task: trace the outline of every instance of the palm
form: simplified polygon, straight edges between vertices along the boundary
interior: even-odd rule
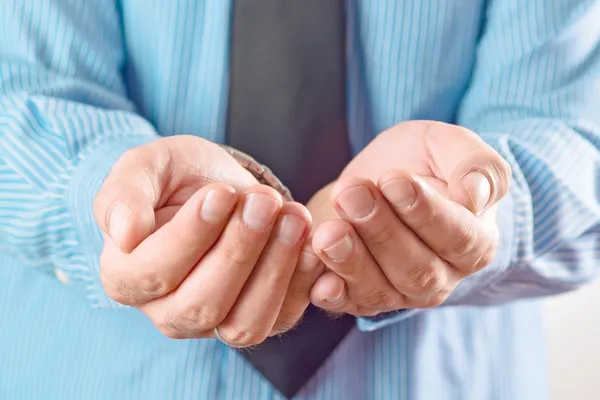
[[[464,128],[443,123],[411,121],[400,124],[379,135],[349,163],[338,180],[321,191],[309,204],[315,226],[312,245],[329,270],[314,284],[311,300],[317,305],[329,311],[365,315],[409,307],[430,307],[442,304],[463,276],[468,276],[491,262],[498,244],[498,230],[495,220],[496,201],[506,194],[510,180],[510,169],[505,160],[474,133]]]
[[[195,136],[180,135],[163,139],[168,145],[170,157],[165,163],[165,169],[170,171],[169,179],[164,182],[161,196],[155,207],[155,223],[154,230],[156,230],[172,219],[177,212],[190,197],[205,185],[216,182],[224,182],[241,191],[248,187],[258,183],[255,178],[225,151],[216,144]]]
[[[341,174],[341,178],[355,177],[368,179],[376,183],[382,175],[388,171],[402,169],[417,174],[444,195],[448,197],[447,182],[441,175],[432,159],[427,143],[428,127],[427,123],[409,122],[394,127],[380,134],[349,163]],[[332,182],[314,195],[307,206],[313,216],[314,225],[315,227],[326,220],[340,218],[330,202],[330,193],[335,182]]]
[[[342,177],[359,177],[366,178],[375,182],[387,171],[401,169],[418,175],[447,197],[448,177],[443,175],[438,165],[440,161],[436,156],[447,152],[458,151],[450,144],[457,135],[464,135],[464,130],[458,127],[452,127],[443,133],[448,137],[441,143],[436,134],[432,134],[428,123],[412,122],[398,125],[380,134],[362,151],[355,157],[342,173]]]

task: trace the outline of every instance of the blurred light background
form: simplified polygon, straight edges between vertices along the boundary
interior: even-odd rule
[[[563,295],[550,298],[545,301],[545,308],[546,338],[549,352],[548,358],[551,400],[600,400],[600,279],[596,281],[580,290]]]

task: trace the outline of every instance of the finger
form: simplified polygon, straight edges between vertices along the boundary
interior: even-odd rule
[[[315,252],[324,262],[328,268],[342,278],[347,286],[348,298],[356,306],[351,313],[358,315],[367,315],[384,310],[400,308],[404,302],[404,298],[389,282],[354,229],[348,222],[341,220],[331,220],[323,223],[316,230],[313,237],[313,248]],[[321,307],[327,310],[332,310],[328,303],[335,303],[336,311],[341,306],[339,301],[334,302],[333,299],[312,299]]]
[[[245,347],[258,344],[265,340],[272,330],[282,305],[292,276],[295,270],[303,243],[310,230],[310,215],[304,206],[298,203],[289,202],[284,204],[276,225],[270,239],[238,298],[235,304],[225,319],[218,326],[218,330],[224,341],[236,347]]]
[[[310,296],[311,302],[316,306],[333,314],[342,314],[346,313],[354,315],[358,315],[357,306],[348,296],[346,285],[344,280],[335,273],[330,270],[321,275],[311,289]]]
[[[314,253],[312,245],[309,241],[305,246],[299,257],[296,268],[293,274],[277,319],[269,335],[272,336],[285,332],[293,328],[301,318],[310,301],[310,292],[314,284],[324,271],[324,265]]]
[[[416,176],[402,171],[391,171],[383,176],[378,184],[380,190],[401,220],[414,232],[438,255],[467,276],[490,264],[495,254],[498,237],[498,233],[493,214],[489,212],[477,217],[463,207],[451,200],[445,198],[423,180]]]
[[[409,228],[399,219],[379,191],[371,181],[354,178],[339,180],[332,191],[333,201],[340,216],[352,224],[360,237],[393,287],[408,297],[422,301],[424,306],[434,306],[443,302],[450,292],[457,284],[460,276],[453,267],[439,257]]]
[[[119,249],[124,252],[130,252],[155,229],[154,210],[159,204],[162,189],[169,178],[169,172],[172,160],[165,148],[160,146],[147,145],[128,150],[115,164],[94,201],[94,215],[101,230],[108,235]]]
[[[178,286],[200,259],[216,242],[237,202],[238,196],[231,186],[221,183],[206,186],[198,191],[181,207],[173,217],[128,254],[120,252],[113,244],[107,242],[101,258],[101,276],[108,295],[120,303],[130,305],[138,305],[168,294]],[[173,207],[169,207],[163,214],[169,214]]]
[[[222,149],[217,145],[201,138],[189,135],[178,135],[174,137],[162,138],[146,145],[129,150],[115,164],[94,201],[94,216],[101,230],[110,237],[121,251],[130,252],[143,240],[155,230],[154,210],[158,209],[165,205],[181,205],[200,188],[210,182],[226,182],[241,192],[256,182],[255,178]]]
[[[262,184],[249,188],[218,240],[175,291],[164,297],[151,301],[141,307],[159,329],[168,336],[176,336],[195,337],[211,330],[223,321],[233,306],[269,239],[273,225],[282,205],[282,198],[275,190]]]
[[[425,136],[426,147],[431,155],[432,169],[438,174],[440,178],[448,182],[448,191],[451,198],[477,215],[483,212],[496,203],[508,193],[511,177],[511,169],[509,164],[491,147],[486,143],[475,133],[463,127],[437,122],[427,122]],[[453,132],[452,139],[448,141],[449,135]]]
[[[154,233],[167,223],[173,219],[173,218],[181,208],[181,206],[165,206],[160,209],[155,211],[155,228]]]

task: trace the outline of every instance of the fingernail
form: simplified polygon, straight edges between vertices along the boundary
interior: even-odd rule
[[[337,262],[341,262],[347,259],[351,256],[353,248],[352,240],[348,234],[346,235],[334,243],[323,250],[329,258],[333,261]]]
[[[285,215],[282,219],[279,227],[278,236],[279,240],[283,242],[291,245],[295,245],[299,241],[303,235],[306,229],[306,222],[302,219],[294,215]]]
[[[330,303],[334,303],[338,301],[342,297],[344,289],[344,287],[342,286],[337,294],[333,294],[330,296],[323,299],[325,302]]]
[[[235,203],[236,198],[235,193],[227,190],[212,190],[207,193],[202,203],[200,215],[203,220],[209,223],[218,223],[224,221],[229,215]]]
[[[127,204],[123,203],[118,203],[113,209],[110,216],[109,221],[109,233],[111,238],[115,244],[119,247],[121,246],[122,237],[124,233],[126,227],[127,221],[131,214],[131,208]]]
[[[488,178],[482,173],[478,171],[472,171],[463,177],[461,181],[471,200],[476,215],[480,214],[488,203],[491,195],[491,187]]]
[[[416,192],[413,183],[407,179],[397,179],[385,184],[381,187],[381,191],[389,202],[395,207],[399,209],[408,209],[416,202]]]
[[[368,216],[373,212],[375,205],[375,200],[372,194],[368,188],[363,186],[358,186],[345,190],[337,199],[337,204],[339,205],[349,218],[356,220],[362,219]]]
[[[278,202],[271,196],[260,193],[253,193],[246,196],[242,216],[243,220],[251,229],[258,230],[262,230],[268,227],[271,223],[279,206]]]

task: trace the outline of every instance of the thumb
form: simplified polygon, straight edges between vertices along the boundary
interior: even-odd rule
[[[465,128],[453,125],[438,123],[434,123],[428,130],[426,142],[431,159],[433,172],[448,183],[448,194],[451,199],[467,208],[477,216],[495,204],[508,193],[511,180],[511,167],[496,151],[473,132]]]
[[[119,249],[124,252],[130,252],[153,232],[156,226],[155,211],[165,205],[183,205],[200,187],[212,182],[224,182],[239,190],[243,190],[257,182],[253,175],[216,144],[195,136],[187,135],[177,135],[164,138],[128,151],[117,161],[103,185],[94,202],[94,214],[97,222],[104,233],[108,235]]]
[[[154,211],[161,197],[161,189],[168,178],[165,172],[169,168],[157,168],[166,165],[160,151],[143,146],[126,152],[113,167],[94,201],[94,216],[100,228],[114,243],[123,252],[129,253],[140,243],[154,231],[155,223],[155,216]]]
[[[511,170],[509,164],[500,156],[497,153],[488,151],[476,151],[466,155],[456,166],[448,182],[448,192],[451,199],[464,206],[476,215],[481,214],[499,201],[508,193],[511,177]]]

